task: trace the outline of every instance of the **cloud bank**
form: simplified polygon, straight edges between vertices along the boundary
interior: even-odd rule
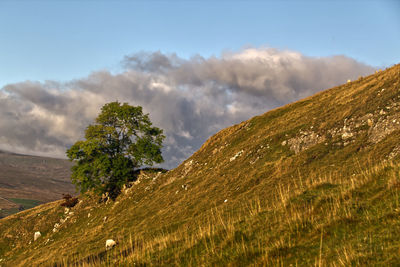
[[[60,157],[64,157],[66,148],[83,137],[84,130],[96,117],[102,105],[116,100],[142,106],[155,125],[164,129],[166,136],[164,152],[165,167],[174,167],[195,152],[208,137],[223,128],[263,113],[271,109],[313,94],[359,76],[372,73],[375,69],[344,56],[314,58],[305,56],[298,52],[277,50],[270,48],[249,48],[236,52],[228,52],[216,57],[204,58],[199,55],[186,60],[174,54],[150,53],[140,53],[128,56],[123,61],[124,71],[115,75],[107,71],[95,72],[84,78],[67,82],[46,81],[42,83],[29,81],[4,86],[0,91],[0,149],[22,153]]]

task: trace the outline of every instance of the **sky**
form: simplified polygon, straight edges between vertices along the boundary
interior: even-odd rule
[[[400,62],[400,1],[360,1],[123,1],[13,1],[1,0],[0,8],[0,148],[23,153],[63,157],[66,148],[83,135],[84,128],[91,122],[105,102],[117,100],[143,106],[155,123],[166,131],[165,166],[174,167],[196,150],[211,135],[223,128],[269,110],[355,78],[372,73],[376,68],[384,68]]]

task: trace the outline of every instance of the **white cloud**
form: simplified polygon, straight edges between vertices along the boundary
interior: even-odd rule
[[[0,149],[33,154],[63,157],[66,149],[77,140],[83,137],[84,130],[97,115],[102,105],[116,100],[142,106],[149,115],[155,125],[164,129],[166,136],[164,157],[166,161],[164,166],[173,167],[192,154],[211,135],[223,128],[279,106],[310,95],[318,91],[343,83],[348,79],[354,79],[361,75],[372,73],[374,69],[344,56],[317,58],[307,57],[297,52],[265,48],[249,48],[238,52],[225,53],[219,57],[204,58],[197,56],[189,60],[182,59],[175,55],[165,55],[159,52],[151,53],[141,53],[126,57],[124,61],[126,68],[124,72],[114,75],[107,71],[95,72],[85,78],[64,83],[48,81],[44,83],[32,82],[22,82],[5,86],[0,92]]]

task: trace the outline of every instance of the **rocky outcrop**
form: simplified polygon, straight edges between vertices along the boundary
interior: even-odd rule
[[[309,148],[324,141],[325,140],[325,136],[321,136],[321,135],[316,133],[313,131],[304,131],[300,130],[299,135],[295,137],[282,142],[282,145],[289,145],[289,148],[297,154],[300,152]]]

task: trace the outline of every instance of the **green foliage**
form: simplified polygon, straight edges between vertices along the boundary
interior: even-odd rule
[[[147,114],[143,114],[141,106],[134,107],[126,103],[122,104],[118,102],[111,102],[103,106],[100,113],[96,119],[96,124],[89,125],[85,132],[85,140],[76,142],[67,152],[68,158],[76,164],[72,168],[72,181],[83,193],[93,188],[99,194],[106,192],[115,197],[118,193],[120,189],[133,175],[135,169],[144,165],[150,165],[163,162],[161,152],[162,142],[165,137],[162,130],[153,126]]]

